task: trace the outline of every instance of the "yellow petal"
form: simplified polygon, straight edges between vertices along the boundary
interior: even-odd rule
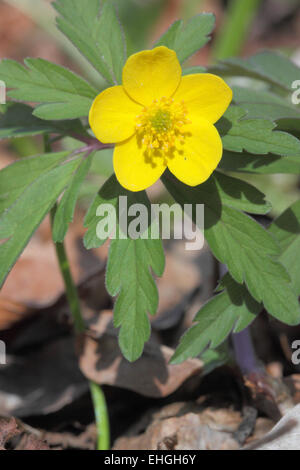
[[[169,98],[175,91],[180,83],[181,75],[181,67],[175,52],[163,46],[151,50],[143,51],[130,56],[125,65],[123,71],[123,85],[126,91],[132,98],[145,106],[150,105],[154,99],[159,99],[163,97]]]
[[[157,151],[155,156],[150,158],[149,154],[135,134],[134,136],[124,142],[117,144],[115,148],[113,160],[115,173],[120,184],[127,189],[131,191],[140,191],[149,187],[157,181],[165,170],[167,165],[165,160]]]
[[[90,110],[89,117],[90,126],[98,140],[104,143],[114,143],[123,141],[127,139],[135,133],[136,116],[139,115],[142,109],[141,106],[136,103],[127,95],[122,86],[115,86],[105,90],[96,97]]]
[[[193,122],[194,116],[198,116],[214,124],[224,113],[228,107],[232,99],[232,91],[223,79],[215,75],[202,73],[204,74],[197,74],[184,76],[174,96],[175,101],[184,101],[187,107],[188,117]]]
[[[218,165],[221,159],[223,150],[222,146],[222,142],[217,130],[212,124],[199,118],[197,122],[186,126],[186,133],[183,144],[177,144],[175,149],[170,155],[168,162],[168,167],[173,174],[182,182],[190,186],[195,186],[202,183],[207,180]]]

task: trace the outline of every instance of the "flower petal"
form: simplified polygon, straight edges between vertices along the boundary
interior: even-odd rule
[[[134,136],[124,142],[117,144],[115,148],[113,160],[115,173],[120,184],[127,189],[131,191],[140,191],[149,187],[157,181],[165,170],[167,166],[166,161],[158,151],[154,157],[150,157],[145,146],[144,147],[135,134]]]
[[[141,111],[141,106],[136,103],[127,95],[122,86],[115,86],[105,90],[96,97],[90,110],[89,117],[90,126],[98,140],[104,143],[114,143],[123,141],[127,139],[135,133],[135,118]]]
[[[202,183],[207,180],[218,165],[221,159],[223,149],[221,139],[217,130],[212,124],[199,118],[197,122],[186,126],[186,134],[183,144],[177,144],[175,149],[170,156],[168,160],[168,167],[173,174],[182,182],[190,186],[195,186]]]
[[[228,85],[219,77],[215,75],[203,73],[204,74],[197,74],[184,76],[174,96],[175,101],[184,101],[187,107],[188,113],[188,117],[192,122],[195,115],[196,115],[214,124],[224,113],[228,107],[232,99],[232,91]]]
[[[127,93],[135,100],[145,106],[150,105],[154,99],[159,99],[163,97],[169,98],[175,92],[180,82],[182,70],[175,52],[163,46],[151,50],[139,52],[130,56],[125,65],[123,71],[123,85]]]

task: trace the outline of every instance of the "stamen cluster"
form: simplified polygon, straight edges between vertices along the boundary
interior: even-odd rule
[[[184,102],[176,102],[176,104],[172,98],[169,99],[164,97],[159,100],[154,100],[150,106],[144,108],[141,114],[136,117],[136,128],[138,136],[142,139],[142,144],[146,146],[148,150],[161,150],[166,153],[174,146],[177,138],[181,144],[184,140],[184,133],[183,126],[190,122],[187,118],[187,110]]]

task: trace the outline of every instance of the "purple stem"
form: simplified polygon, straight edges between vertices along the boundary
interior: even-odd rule
[[[106,149],[113,148],[113,144],[105,144],[101,142],[94,138],[80,135],[78,134],[72,134],[72,137],[88,145],[84,146],[86,147],[82,147],[74,151],[72,155],[76,155],[82,153],[87,153],[88,155],[92,152]]]
[[[250,330],[248,326],[244,330],[238,333],[231,334],[233,343],[235,359],[241,371],[244,375],[248,375],[252,373],[257,373],[262,371],[257,359],[253,345]],[[221,279],[227,272],[227,267],[223,264],[219,264],[219,275]]]
[[[248,375],[255,372],[261,372],[262,370],[257,360],[254,349],[251,336],[249,326],[242,331],[238,333],[232,334],[232,338],[235,356],[236,361],[243,375]]]

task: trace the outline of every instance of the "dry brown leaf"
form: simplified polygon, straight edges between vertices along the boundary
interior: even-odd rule
[[[268,433],[260,440],[244,448],[247,450],[300,450],[300,405],[296,405],[293,409],[289,410],[281,420],[276,424],[272,430]]]
[[[15,418],[8,419],[4,418],[0,420],[0,450],[5,450],[5,446],[8,441],[12,438],[20,434],[20,430],[19,429],[16,421]]]
[[[117,334],[117,330],[112,327],[112,313],[109,311],[102,311],[96,324],[91,325],[80,359],[80,368],[87,378],[97,383],[111,385],[128,389],[145,396],[152,397],[163,397],[172,393],[177,389],[189,378],[197,374],[201,374],[203,366],[202,360],[194,359],[190,359],[179,365],[169,365],[169,361],[174,352],[173,350],[150,341],[145,346],[144,353],[140,359],[133,363],[129,363],[122,355],[118,345]]]
[[[34,435],[32,434],[24,434],[24,435],[15,450],[50,450],[50,448],[46,442],[40,439]]]
[[[295,404],[299,404],[300,402],[300,374],[292,374],[284,379],[284,381],[291,393]]]
[[[217,409],[207,408],[203,410],[200,406],[197,406],[193,403],[174,403],[163,408],[153,416],[153,421],[144,433],[138,436],[128,437],[123,437],[117,440],[114,446],[114,450],[222,450],[234,450],[239,448],[239,444],[234,437],[234,432],[236,432],[241,422],[242,418],[240,413],[229,408]]]

